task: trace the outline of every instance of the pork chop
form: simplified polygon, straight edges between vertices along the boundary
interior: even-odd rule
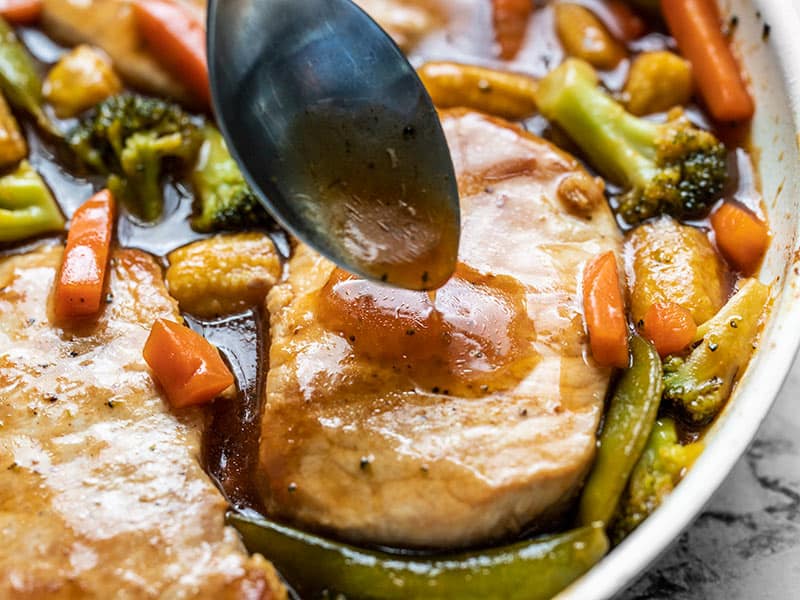
[[[568,508],[591,463],[610,372],[592,363],[583,324],[578,284],[586,261],[604,251],[620,251],[621,236],[603,196],[602,183],[590,177],[574,158],[516,126],[476,113],[453,111],[441,117],[458,176],[462,211],[460,263],[456,276],[432,298],[424,294],[389,289],[352,278],[302,244],[290,262],[288,279],[270,292],[271,352],[261,439],[259,487],[270,515],[353,541],[408,547],[455,547],[491,541],[547,521]]]
[[[172,412],[153,383],[142,358],[142,348],[155,318],[180,319],[175,302],[167,294],[156,261],[137,250],[116,251],[110,270],[109,302],[98,321],[70,331],[51,324],[49,296],[62,253],[61,245],[50,245],[30,253],[0,260],[0,536],[4,545],[0,556],[0,598],[285,598],[285,592],[269,563],[259,556],[249,557],[234,531],[224,525],[225,501],[203,471],[199,462],[203,413],[197,409]]]

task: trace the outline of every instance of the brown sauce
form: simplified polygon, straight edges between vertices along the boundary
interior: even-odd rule
[[[391,366],[400,372],[409,374],[409,379],[419,388],[429,392],[472,397],[515,386],[530,372],[538,359],[533,347],[535,336],[534,324],[527,315],[524,287],[512,277],[483,275],[460,263],[455,274],[435,295],[387,287],[354,277],[339,269],[335,270],[318,298],[317,314],[325,327],[349,340],[355,353],[368,360]]]
[[[204,462],[208,472],[232,504],[238,508],[255,508],[260,506],[260,500],[252,484],[256,466],[260,431],[261,401],[266,363],[264,326],[260,314],[252,310],[242,314],[215,321],[203,321],[187,317],[187,324],[217,347],[226,359],[236,377],[238,393],[234,399],[222,398],[215,401],[211,408],[211,415],[206,429]]]
[[[263,315],[251,312],[211,322],[188,318],[189,324],[221,349],[236,375],[239,392],[235,400],[219,400],[212,405],[204,445],[204,464],[233,506],[259,509],[259,501],[252,487],[252,475],[256,465],[268,341]],[[427,60],[452,60],[510,69],[540,77],[562,60],[564,54],[554,30],[552,8],[538,9],[532,19],[526,44],[512,63],[495,60],[488,4],[471,0],[452,0],[440,3],[452,26],[425,37],[410,56],[416,66]],[[193,231],[187,222],[192,210],[190,190],[180,182],[168,182],[165,187],[166,204],[161,222],[145,226],[123,212],[117,226],[117,243],[122,246],[139,248],[163,258],[172,250],[204,236]],[[25,115],[18,115],[29,142],[31,162],[52,189],[65,216],[69,217],[82,202],[104,185],[103,179],[72,171],[59,160],[59,150],[50,142],[41,139]],[[714,126],[699,106],[688,109],[690,119],[712,129],[730,147],[732,166],[730,183],[723,195],[725,199],[736,199],[760,214],[765,215],[754,172],[747,127]],[[505,320],[507,346],[488,349],[494,334],[486,334],[474,328],[462,331],[462,349],[487,348],[483,362],[462,361],[463,370],[476,364],[484,369],[479,376],[490,378],[518,358],[513,339],[533,335],[532,326]],[[37,61],[43,74],[65,50],[35,28],[21,28],[20,36]],[[423,318],[422,324],[441,334],[455,325],[440,316],[433,316],[448,292],[439,292],[427,301],[414,297],[415,319]],[[673,41],[661,30],[653,28],[627,46],[631,53],[675,47]],[[537,115],[521,124],[531,131],[555,142],[569,152],[579,154],[573,145]],[[341,301],[329,296],[331,325],[344,335],[353,325],[352,318],[342,314]],[[381,315],[385,322],[389,308],[372,290],[364,295],[373,297],[359,313],[364,322]],[[630,60],[624,60],[616,70],[599,74],[611,91],[618,91],[624,83]],[[0,244],[0,256],[26,252],[42,241],[28,240],[20,244]],[[375,350],[378,336],[386,334],[373,322],[365,331],[364,348]],[[519,297],[501,285],[500,290],[486,292],[489,300],[514,303]],[[276,228],[269,232],[285,259],[291,251],[286,234]],[[399,337],[413,318],[388,319],[394,336]],[[696,439],[701,433],[684,426],[681,434],[685,441]],[[611,12],[598,15],[605,22],[613,18]],[[580,0],[593,8],[600,0]],[[395,339],[392,357],[397,357],[399,340]],[[414,360],[420,361],[427,350],[421,349]],[[692,224],[708,228],[707,219]]]

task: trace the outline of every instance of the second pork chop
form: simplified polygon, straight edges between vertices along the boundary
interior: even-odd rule
[[[0,259],[0,537],[0,598],[97,599],[202,598],[253,600],[282,599],[287,596],[271,565],[259,556],[248,556],[234,530],[224,525],[225,501],[200,465],[203,410],[195,408],[172,411],[151,379],[141,350],[157,317],[180,321],[176,303],[168,296],[157,262],[138,250],[117,250],[110,261],[107,302],[97,320],[66,327],[52,322],[52,288],[62,257],[62,245],[47,245],[24,254]]]

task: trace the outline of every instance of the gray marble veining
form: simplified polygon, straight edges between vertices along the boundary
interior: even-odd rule
[[[726,600],[739,599],[778,600],[800,598],[800,359],[796,361],[771,413],[763,425],[756,440],[715,495],[706,510],[670,550],[630,588],[620,596],[620,600],[697,600]]]

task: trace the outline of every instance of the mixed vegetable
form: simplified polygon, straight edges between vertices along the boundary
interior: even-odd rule
[[[769,244],[770,233],[759,206],[743,206],[728,192],[736,183],[726,137],[709,129],[709,124],[745,127],[755,107],[712,0],[553,2],[542,7],[529,0],[491,0],[495,56],[479,65],[439,61],[420,64],[418,72],[438,108],[463,107],[537,127],[554,142],[576,155],[607,180],[606,194],[626,236],[623,256],[605,252],[585,266],[581,286],[585,328],[594,364],[619,371],[599,434],[596,460],[578,501],[575,529],[480,552],[429,556],[408,556],[353,548],[260,519],[230,516],[250,550],[262,552],[304,593],[338,592],[350,597],[457,597],[548,598],[585,572],[608,551],[609,540],[618,544],[664,501],[702,451],[701,430],[719,415],[756,347],[771,289],[754,278]],[[185,312],[208,320],[258,306],[282,269],[265,231],[272,223],[235,163],[210,115],[191,111],[210,107],[203,15],[174,0],[135,0],[133,10],[142,41],[195,98],[191,106],[129,90],[104,49],[82,44],[65,53],[45,76],[11,25],[36,23],[42,7],[37,0],[0,2],[0,182],[0,243],[8,245],[63,232],[66,221],[52,192],[28,160],[30,138],[46,145],[76,176],[99,177],[103,188],[71,214],[62,265],[53,292],[54,316],[67,328],[102,313],[115,224],[120,219],[147,228],[172,217],[168,196],[178,194],[192,205],[186,220],[197,238],[221,231],[248,231],[203,239],[170,253],[166,282]],[[142,354],[175,409],[212,402],[234,386],[236,379],[216,348],[183,324],[158,320]],[[554,30],[566,58],[543,75],[523,69],[537,11],[552,11]],[[675,42],[645,53],[630,49],[654,27]],[[628,74],[623,85],[609,85],[611,71]]]

